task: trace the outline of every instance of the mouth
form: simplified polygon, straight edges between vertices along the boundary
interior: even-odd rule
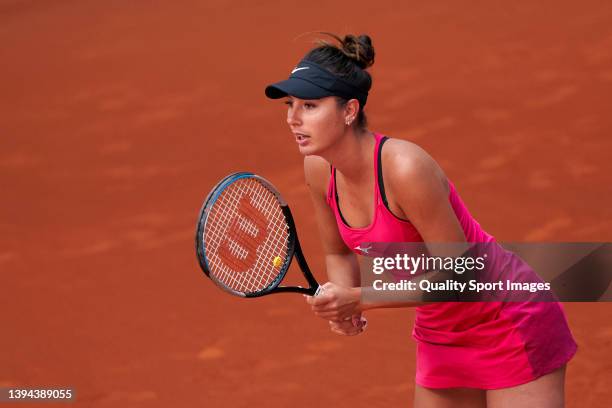
[[[300,133],[294,133],[295,138],[297,143],[301,145],[307,142],[310,137],[310,136]]]

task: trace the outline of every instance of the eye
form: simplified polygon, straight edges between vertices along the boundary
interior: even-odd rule
[[[316,107],[316,105],[312,103],[308,102],[307,101],[304,105],[306,109],[311,109]]]
[[[292,106],[292,102],[289,100],[285,101],[284,104],[288,106]]]

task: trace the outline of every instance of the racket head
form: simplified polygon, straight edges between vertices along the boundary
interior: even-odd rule
[[[249,172],[238,172],[226,176],[209,193],[200,211],[196,232],[196,251],[199,263],[204,272],[217,286],[231,294],[243,297],[253,297],[265,295],[277,288],[289,269],[295,251],[296,233],[288,205],[276,188],[268,181],[262,177]]]

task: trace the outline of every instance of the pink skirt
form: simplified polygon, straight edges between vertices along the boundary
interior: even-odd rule
[[[417,310],[413,336],[417,342],[416,384],[429,388],[446,388],[463,387],[483,389],[495,389],[511,387],[530,382],[563,366],[573,357],[577,350],[577,345],[572,336],[561,304],[556,302],[476,302],[470,303],[446,302],[421,306]],[[523,260],[509,252],[506,261],[515,265]]]

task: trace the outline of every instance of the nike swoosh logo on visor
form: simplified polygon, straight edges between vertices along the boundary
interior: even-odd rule
[[[296,68],[292,70],[291,74],[292,74],[298,71],[306,69],[309,69],[309,67],[298,67],[300,68]]]

